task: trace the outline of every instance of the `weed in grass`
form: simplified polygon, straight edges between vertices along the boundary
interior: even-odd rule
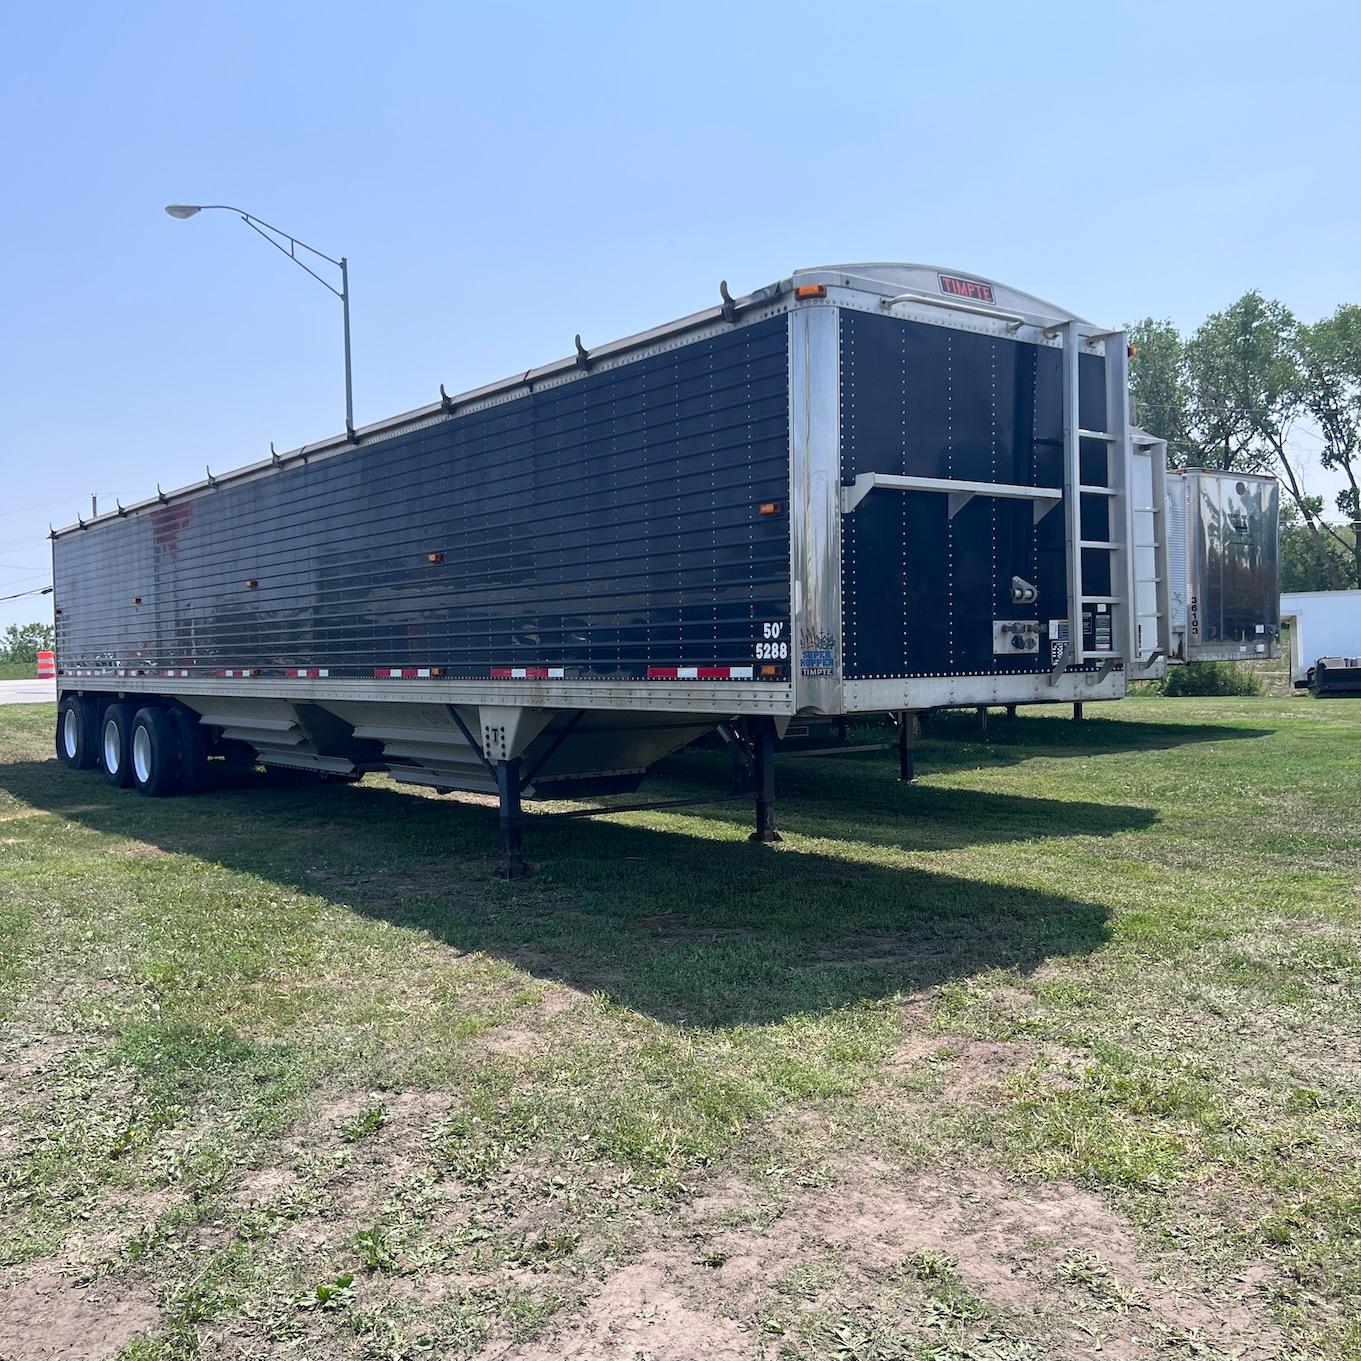
[[[370,1271],[388,1271],[394,1267],[396,1260],[394,1252],[383,1229],[377,1226],[359,1231],[352,1240],[352,1247],[363,1265]]]
[[[291,1301],[299,1310],[320,1310],[333,1311],[345,1308],[354,1301],[353,1274],[345,1273],[330,1281],[320,1283],[295,1295]]]
[[[351,1118],[340,1126],[340,1136],[348,1142],[356,1143],[377,1133],[390,1119],[388,1109],[379,1102],[364,1107]]]

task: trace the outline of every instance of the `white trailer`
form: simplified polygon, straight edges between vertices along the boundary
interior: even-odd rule
[[[1280,612],[1282,622],[1290,624],[1290,656],[1292,681],[1296,688],[1312,688],[1319,696],[1361,695],[1361,590],[1281,593]]]

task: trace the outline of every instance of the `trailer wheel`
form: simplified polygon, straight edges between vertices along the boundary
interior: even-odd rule
[[[187,794],[200,793],[207,785],[207,748],[206,735],[196,714],[177,705],[169,711],[178,740],[180,756],[180,792]]]
[[[68,695],[62,699],[58,711],[56,735],[56,753],[59,759],[71,769],[86,770],[94,768],[98,763],[98,745],[93,702],[84,697]]]
[[[108,780],[117,788],[128,788],[132,782],[130,741],[133,712],[132,704],[120,701],[111,703],[104,709],[99,726],[99,759]]]
[[[181,751],[175,724],[163,708],[148,706],[137,711],[132,723],[130,735],[131,772],[134,784],[141,794],[153,797],[162,797],[178,793],[182,786]]]

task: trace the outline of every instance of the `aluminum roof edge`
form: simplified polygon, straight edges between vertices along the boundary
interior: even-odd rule
[[[205,479],[155,496],[49,532],[53,540],[205,493],[225,484],[249,479],[283,466],[319,456],[328,456],[361,446],[366,440],[415,428],[443,414],[453,417],[459,408],[506,394],[579,371],[578,355],[572,355],[355,429],[356,441],[341,433]],[[946,267],[920,264],[868,263],[801,269],[784,278],[732,300],[737,313],[770,306],[793,289],[799,280],[824,279],[831,284],[884,294],[929,275],[956,273]],[[718,304],[681,318],[587,350],[590,363],[612,359],[719,321],[727,314],[726,304]],[[1077,315],[977,274],[959,271],[961,276],[992,284],[999,293],[1028,306],[1032,315],[1083,321]]]
[[[998,280],[970,271],[944,265],[919,262],[852,262],[796,270],[793,277],[795,283],[803,280],[841,284],[871,292],[890,294],[904,290],[940,295],[939,276],[970,280],[989,285],[994,292],[998,305],[1040,317],[1050,322],[1075,321],[1091,327],[1094,323],[1069,310]]]

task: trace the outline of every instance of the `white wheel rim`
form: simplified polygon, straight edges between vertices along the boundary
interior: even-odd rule
[[[132,747],[134,770],[137,780],[144,784],[149,781],[151,770],[151,745],[148,729],[140,724],[134,729]]]
[[[103,751],[105,768],[109,773],[117,774],[121,766],[121,747],[117,723],[112,719],[108,719],[105,724],[103,732]]]
[[[78,738],[78,720],[76,711],[72,708],[68,708],[63,717],[62,733],[64,750],[68,760],[74,760],[77,754]]]

